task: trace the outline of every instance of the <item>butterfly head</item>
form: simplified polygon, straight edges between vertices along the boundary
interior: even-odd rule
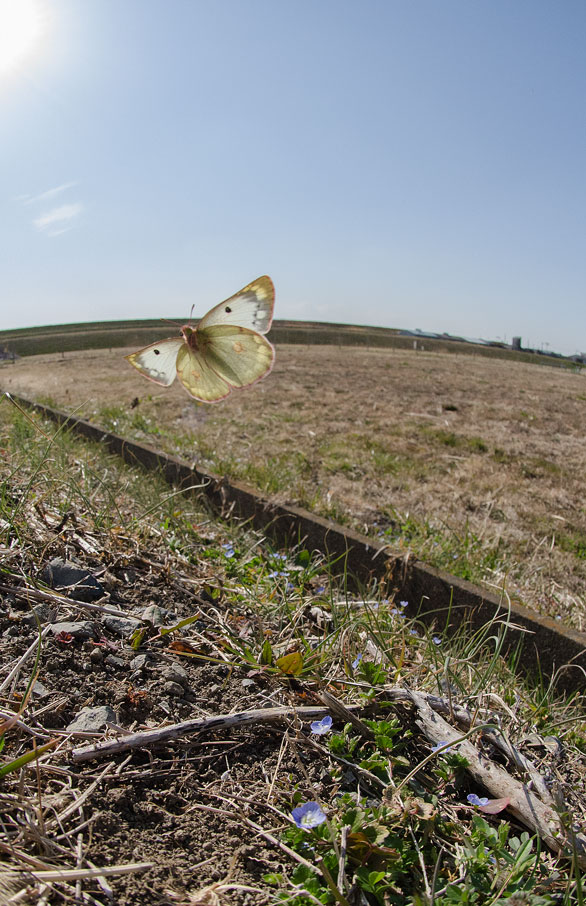
[[[197,329],[188,325],[184,325],[182,328],[182,334],[185,342],[190,348],[194,349],[198,349],[198,333]]]

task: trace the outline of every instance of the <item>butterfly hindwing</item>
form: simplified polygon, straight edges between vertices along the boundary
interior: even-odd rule
[[[263,334],[268,332],[272,321],[275,295],[272,280],[267,276],[263,276],[252,282],[233,296],[211,309],[199,322],[198,329],[202,330],[217,325],[237,325]]]
[[[198,399],[209,402],[223,399],[233,389],[249,386],[271,371],[274,360],[274,348],[262,335],[243,327],[227,325],[215,325],[203,331],[196,330],[196,348],[186,343],[180,348],[177,358],[177,373],[187,392]]]
[[[163,386],[171,386],[177,375],[176,364],[178,352],[184,344],[183,338],[170,338],[155,343],[124,357],[147,378]]]

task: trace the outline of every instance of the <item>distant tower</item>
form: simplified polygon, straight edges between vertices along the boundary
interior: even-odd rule
[[[511,348],[514,350],[521,350],[521,340],[522,338],[517,336],[513,336],[515,337],[512,337],[512,341]]]

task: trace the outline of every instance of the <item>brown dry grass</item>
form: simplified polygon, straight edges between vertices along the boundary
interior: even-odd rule
[[[211,407],[192,401],[178,385],[166,390],[146,381],[123,360],[121,351],[85,352],[26,358],[0,372],[0,383],[6,389],[74,410],[120,433],[175,453],[206,468],[238,477],[285,502],[300,504],[371,534],[383,534],[392,546],[476,581],[502,586],[523,602],[579,628],[586,628],[586,505],[584,501],[586,374],[475,356],[376,349],[281,346],[273,372],[263,383]]]

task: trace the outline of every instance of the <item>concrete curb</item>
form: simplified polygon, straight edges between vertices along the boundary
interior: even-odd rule
[[[454,632],[467,620],[475,629],[498,617],[505,618],[509,610],[502,599],[488,591],[416,560],[398,557],[384,545],[299,508],[281,506],[258,494],[244,484],[193,468],[181,460],[113,434],[77,417],[12,394],[19,404],[30,407],[58,424],[65,425],[84,437],[103,444],[127,462],[161,474],[170,483],[186,488],[203,485],[198,491],[206,496],[214,508],[224,517],[234,516],[246,520],[277,543],[302,543],[309,549],[322,551],[335,565],[334,572],[355,590],[375,580],[388,595],[409,601],[409,615],[416,615],[423,621]],[[586,689],[586,634],[573,630],[518,604],[511,604],[506,649],[510,651],[522,646],[518,664],[521,672],[550,678],[556,675],[556,688],[570,692]]]

